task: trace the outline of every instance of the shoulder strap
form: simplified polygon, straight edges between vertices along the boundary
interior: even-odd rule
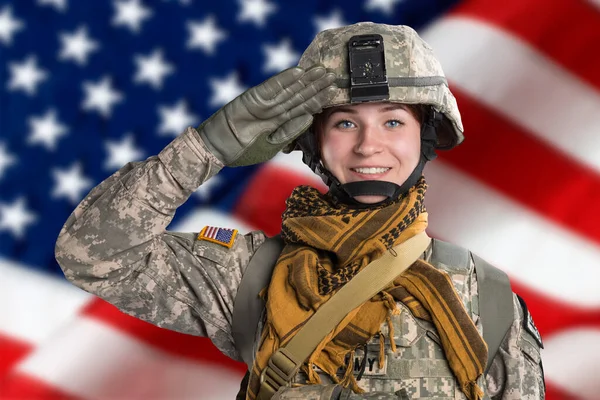
[[[502,342],[509,330],[514,320],[513,294],[509,279],[506,273],[492,265],[478,256],[473,254],[474,263],[477,276],[479,296],[479,310],[483,328],[483,335],[488,347],[488,360],[485,372],[487,373],[498,350]]]
[[[498,350],[514,319],[513,294],[508,276],[502,271],[468,250],[453,244],[434,239],[432,248],[431,263],[441,263],[453,266],[468,266],[472,255],[476,272],[478,286],[479,312],[483,328],[483,337],[488,347],[488,358],[485,373],[487,373]]]
[[[242,359],[251,370],[253,361],[253,349],[256,331],[262,313],[264,309],[264,302],[258,297],[258,293],[269,284],[273,269],[284,245],[283,240],[279,234],[266,240],[256,251],[250,260],[244,272],[235,298],[232,321],[232,334],[236,348]]]
[[[434,238],[432,244],[432,252],[430,262],[435,265],[440,264],[457,267],[467,267],[469,264],[469,259],[470,255],[468,250],[462,247],[446,242]]]

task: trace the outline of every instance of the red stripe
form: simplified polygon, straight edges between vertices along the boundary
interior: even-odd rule
[[[464,143],[451,151],[439,152],[440,158],[454,166],[558,224],[600,243],[600,192],[600,175],[562,154],[554,148],[540,141],[526,131],[492,111],[458,90],[454,89],[466,129]]]
[[[13,374],[0,381],[0,398],[8,400],[11,399],[18,399],[22,400],[26,399],[47,400],[76,400],[80,398],[66,393],[51,385],[21,374]]]
[[[26,342],[15,339],[15,338],[0,334],[0,377],[7,373],[14,365],[32,350],[33,346]]]
[[[591,49],[597,49],[600,42],[600,14],[590,1],[580,0],[552,0],[551,5],[545,0],[502,0],[501,7],[496,0],[466,0],[459,3],[451,14],[470,17],[496,26],[520,38],[534,47],[581,78],[600,89],[600,53]]]
[[[518,294],[524,299],[538,329],[543,338],[563,330],[578,327],[592,327],[596,329],[600,329],[600,309],[596,308],[592,309],[585,309],[572,306],[567,303],[550,298],[543,293],[532,290],[531,288],[511,278],[511,284],[514,292]]]
[[[199,361],[214,363],[240,372],[240,379],[247,368],[245,364],[231,360],[217,349],[208,338],[193,336],[180,333],[157,327],[148,323],[120,312],[117,308],[102,300],[96,299],[88,304],[81,314],[102,322],[111,327],[135,338],[155,348],[166,352],[172,355]]]
[[[576,397],[563,391],[554,385],[546,378],[546,395],[545,400],[573,400],[584,399],[581,397]]]

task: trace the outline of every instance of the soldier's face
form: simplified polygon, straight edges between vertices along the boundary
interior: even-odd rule
[[[381,103],[366,103],[334,107],[325,111],[320,131],[321,153],[323,164],[342,184],[365,180],[378,180],[392,182],[400,185],[405,182],[418,163],[420,156],[420,123],[406,107],[400,104],[379,102]],[[365,203],[374,203],[385,200],[385,196],[357,196],[356,200]]]

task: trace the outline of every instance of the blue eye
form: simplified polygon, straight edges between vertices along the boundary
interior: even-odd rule
[[[355,124],[348,120],[342,120],[337,123],[336,126],[337,127],[344,129],[354,128]]]
[[[398,120],[390,120],[386,122],[386,124],[387,126],[392,128],[397,127],[403,124]]]

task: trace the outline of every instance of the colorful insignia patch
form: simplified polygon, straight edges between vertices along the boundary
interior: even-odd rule
[[[231,248],[234,242],[236,236],[239,230],[234,229],[222,228],[209,226],[205,226],[199,234],[197,238],[199,240],[203,240],[219,244],[228,248]]]

